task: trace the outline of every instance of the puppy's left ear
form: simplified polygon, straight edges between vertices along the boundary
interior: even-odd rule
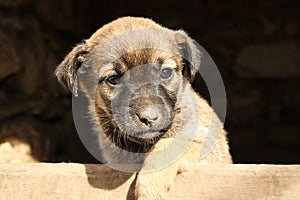
[[[196,41],[195,41],[187,35],[184,31],[180,30],[175,32],[175,38],[178,50],[181,57],[184,65],[183,72],[184,75],[188,80],[193,81],[194,78],[197,72],[200,68],[201,58],[202,58],[202,54],[198,46],[197,45]]]
[[[57,67],[55,73],[55,75],[59,81],[60,82],[61,82],[63,86],[68,87],[75,96],[77,96],[78,87],[77,78],[77,74],[79,69],[86,58],[86,54],[90,53],[86,50],[88,49],[87,45],[85,41],[82,41],[82,42],[73,48],[72,50]]]

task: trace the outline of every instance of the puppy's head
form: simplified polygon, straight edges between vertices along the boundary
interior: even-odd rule
[[[87,91],[91,82],[94,86],[91,92],[86,92],[87,96],[94,101],[94,109],[91,109],[96,120],[102,128],[107,136],[111,138],[113,142],[120,146],[124,146],[129,142],[139,145],[152,145],[174,126],[174,117],[180,113],[179,102],[182,89],[192,80],[199,68],[201,53],[191,38],[184,31],[174,31],[163,27],[148,19],[127,17],[117,20],[99,29],[91,38],[76,46],[59,66],[56,71],[56,75],[60,81],[70,88],[76,96],[78,88],[78,72],[84,68],[85,73],[89,73],[82,86]]]

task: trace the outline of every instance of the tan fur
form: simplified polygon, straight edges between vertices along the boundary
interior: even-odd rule
[[[196,97],[197,111],[198,115],[197,119],[191,119],[191,121],[195,120],[204,126],[200,126],[190,146],[182,156],[172,164],[161,170],[151,173],[139,174],[136,181],[136,186],[135,195],[139,200],[160,199],[164,199],[165,195],[172,185],[175,177],[177,174],[188,170],[197,164],[231,164],[232,160],[226,138],[226,132],[222,128],[222,124],[207,102],[197,94],[193,92],[195,99]],[[210,126],[221,126],[221,132],[222,133],[214,133],[220,136],[213,149],[204,159],[200,159],[199,155],[205,141],[204,138]],[[160,149],[164,149],[169,143],[174,142],[172,138],[166,138],[160,140],[151,150],[151,152],[159,151]],[[161,161],[165,159],[164,154],[157,154],[155,158],[150,156],[144,161],[146,166],[149,162],[153,165],[158,165]],[[214,117],[215,124],[210,123]],[[178,141],[178,147],[182,141]],[[218,127],[216,130],[220,131]],[[173,152],[176,152],[175,148]]]
[[[225,131],[221,122],[209,104],[191,88],[190,84],[185,82],[184,76],[183,72],[177,79],[176,84],[181,86],[180,102],[178,106],[189,114],[183,115],[177,113],[174,118],[171,127],[160,140],[149,149],[143,165],[145,168],[149,166],[159,166],[166,157],[182,153],[182,149],[184,145],[189,144],[189,148],[172,163],[157,171],[146,173],[142,173],[137,175],[134,187],[134,199],[141,199],[145,200],[156,199],[164,199],[165,195],[172,185],[174,179],[177,174],[190,168],[193,164],[207,164],[232,163]],[[169,37],[175,32],[159,25],[149,19],[130,17],[125,17],[116,20],[102,27],[83,43],[75,47],[56,70],[56,74],[59,80],[65,78],[70,89],[76,92],[76,81],[74,78],[74,63],[86,61],[86,55],[90,53],[96,47],[102,42],[108,40],[112,36],[127,31],[141,28],[145,29],[150,28],[166,30],[168,34],[158,36],[158,37],[166,37],[161,40],[171,40]],[[103,113],[109,113],[109,109],[105,105],[106,101],[102,98],[105,96],[109,99],[114,97],[109,92],[108,86],[104,84],[96,88],[96,97],[88,92],[90,114],[95,125],[95,131],[99,125],[103,127],[99,118]],[[157,50],[153,52],[149,51],[145,53],[141,51],[128,53],[126,59],[134,62],[134,66],[143,64],[142,60],[144,55],[150,52],[151,57],[149,62],[155,62],[163,52],[165,56],[174,59],[180,70],[183,70],[183,62],[179,51],[171,46],[164,46],[164,48],[169,48],[170,52],[168,53]],[[171,144],[174,149],[161,154],[156,152],[163,150]],[[187,38],[190,46],[192,40],[182,31],[176,31],[183,36],[183,40]],[[183,129],[181,122],[183,116],[189,119],[184,119],[188,129]],[[201,57],[195,54],[191,56],[192,61]],[[130,67],[118,61],[127,71]],[[213,139],[209,140],[209,134],[216,138],[215,144]],[[187,136],[186,137],[176,138],[179,133]],[[184,130],[190,130],[195,131],[192,133],[185,133]],[[111,44],[116,46],[121,48],[121,44]],[[200,152],[206,148],[207,148],[201,156]],[[191,51],[198,51],[194,46]],[[104,131],[109,130],[104,127]],[[98,111],[96,108],[102,108]],[[205,144],[211,144],[206,147]]]

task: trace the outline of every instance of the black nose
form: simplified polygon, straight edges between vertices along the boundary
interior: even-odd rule
[[[148,107],[136,113],[140,121],[141,122],[147,126],[149,127],[153,127],[157,125],[161,115],[159,109],[156,107],[152,106],[148,106]]]

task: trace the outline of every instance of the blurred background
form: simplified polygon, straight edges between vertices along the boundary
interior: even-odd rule
[[[219,68],[226,88],[228,109],[225,127],[229,133],[231,151],[235,163],[300,163],[300,11],[300,0],[245,0],[241,1],[229,0],[166,0],[162,1],[148,0],[139,1],[111,0],[13,0],[0,0],[0,162],[37,161],[58,162],[62,161],[81,162],[96,162],[83,147],[75,129],[72,116],[71,94],[57,83],[53,75],[55,68],[76,43],[87,38],[101,26],[119,17],[128,15],[148,17],[165,26],[174,29],[183,29],[207,50]],[[204,87],[199,84],[196,89],[201,92]],[[207,97],[205,89],[202,94]]]

